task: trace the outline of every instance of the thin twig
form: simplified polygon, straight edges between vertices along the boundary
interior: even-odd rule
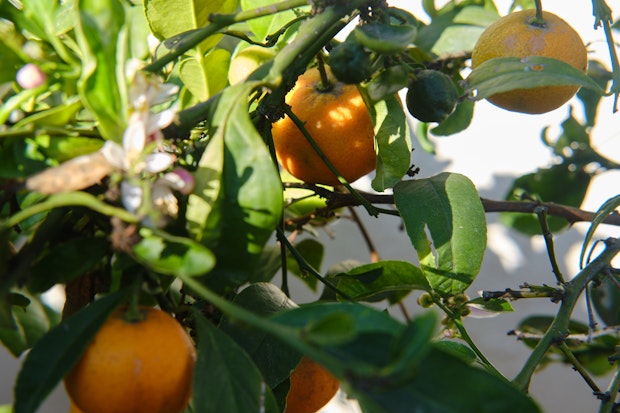
[[[547,207],[541,206],[535,209],[535,213],[537,214],[540,225],[545,242],[548,255],[552,268],[552,270],[556,278],[557,283],[561,285],[565,282],[564,278],[559,267],[556,256],[555,251],[553,239],[553,235],[550,230],[548,223],[547,216]]]

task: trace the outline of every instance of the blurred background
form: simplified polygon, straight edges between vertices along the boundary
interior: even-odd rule
[[[473,181],[483,198],[503,199],[514,178],[552,164],[552,153],[540,140],[542,128],[549,127],[549,136],[554,137],[560,132],[560,124],[568,115],[571,104],[575,118],[582,118],[582,105],[574,99],[570,104],[549,113],[535,116],[506,112],[485,102],[477,103],[472,124],[466,131],[453,136],[432,138],[437,155],[426,154],[413,136],[413,162],[421,168],[419,177],[427,177],[443,171],[457,172],[465,175]],[[488,248],[480,275],[468,291],[473,298],[480,290],[501,290],[518,287],[524,283],[554,285],[555,281],[542,237],[529,238],[507,229],[499,223],[496,214],[487,214],[488,228]],[[494,318],[465,318],[466,327],[488,359],[509,379],[517,374],[529,354],[527,346],[506,334],[529,314],[554,315],[558,306],[545,299],[513,301],[515,312],[502,314]],[[580,376],[568,366],[550,365],[535,375],[531,385],[531,394],[546,413],[598,411],[598,402]],[[560,0],[546,0],[543,4],[545,10],[555,13],[571,24],[581,35],[592,55],[610,67],[603,29],[595,30],[591,0],[564,1]],[[318,235],[325,246],[324,269],[347,258],[365,262],[369,260],[368,249],[354,223],[344,219],[328,227],[330,234],[321,230]],[[377,218],[365,216],[364,210],[359,211],[381,257],[416,262],[416,254],[398,219],[388,216]],[[620,130],[617,116],[612,113],[612,98],[606,98],[599,110],[597,126],[590,132],[594,147],[608,158],[620,163]],[[588,224],[578,224],[554,236],[560,268],[568,279],[578,272],[578,254]],[[608,172],[594,179],[582,208],[594,211],[606,200],[620,192],[620,172]],[[0,348],[0,405],[12,402],[13,385],[21,361],[12,357],[4,348]],[[60,386],[40,409],[40,413],[62,413],[68,411],[68,399]],[[357,412],[356,406],[341,396],[323,409],[324,413]],[[392,0],[389,4],[411,11],[423,21],[425,16],[418,0]],[[300,303],[314,299],[305,286],[292,284],[292,299]],[[602,226],[597,238],[620,237],[620,228]],[[413,294],[406,301],[407,310],[414,316],[420,309],[416,302],[417,295]],[[62,308],[62,291],[55,290],[47,294],[51,303]],[[574,319],[588,322],[584,303],[575,310]],[[500,13],[505,15],[512,1],[496,0]],[[369,189],[370,179],[365,178],[356,183],[359,188]],[[595,378],[601,388],[606,389],[609,377]],[[400,315],[397,309],[389,309],[396,317]],[[412,120],[412,132],[417,127]]]

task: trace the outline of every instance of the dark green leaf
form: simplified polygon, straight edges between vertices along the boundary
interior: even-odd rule
[[[107,239],[103,237],[94,237],[91,236],[75,238],[60,244],[53,245],[49,252],[42,257],[40,261],[36,262],[33,267],[29,284],[30,290],[34,292],[45,292],[55,284],[68,282],[82,275],[102,261],[102,258],[108,253],[109,247],[109,243]]]
[[[218,413],[222,412],[239,413],[254,412],[279,413],[279,409],[269,387],[265,386],[259,370],[242,348],[237,345],[232,339],[201,316],[196,314],[195,318],[197,326],[198,338],[198,357],[196,365],[193,389],[193,412],[198,413]]]
[[[354,383],[354,391],[351,396],[358,398],[363,411],[382,413],[409,412],[412,406],[426,413],[533,413],[541,411],[527,395],[520,392],[509,383],[479,368],[468,365],[459,358],[436,348],[431,348],[430,352],[426,355],[418,366],[416,378],[403,382],[392,382],[383,377],[375,381],[367,379],[358,383]]]
[[[477,354],[466,345],[460,342],[448,340],[441,340],[431,344],[435,347],[443,351],[459,358],[468,364],[474,363],[477,359]]]
[[[135,245],[133,249],[137,259],[144,265],[160,273],[168,275],[177,275],[194,276],[205,275],[212,269],[215,264],[215,258],[212,252],[201,244],[187,238],[170,235],[162,231],[153,231],[147,228],[140,228],[141,241]]]
[[[495,298],[489,299],[484,299],[480,297],[475,299],[470,300],[466,305],[477,308],[483,311],[491,312],[495,313],[504,312],[513,312],[514,310],[510,302],[504,299],[499,299]]]
[[[394,187],[395,204],[403,219],[406,230],[418,255],[424,273],[432,288],[442,294],[451,295],[463,292],[475,278],[480,268],[486,247],[486,221],[484,211],[478,194],[472,182],[465,176],[453,173],[442,173],[431,178],[403,181]],[[427,236],[427,229],[430,234],[431,240]]]
[[[377,102],[387,98],[393,95],[403,88],[407,87],[409,80],[409,74],[406,68],[401,65],[398,65],[389,67],[382,71],[367,84],[367,91],[369,98],[372,102]]]
[[[599,285],[591,286],[591,299],[596,313],[607,326],[613,326],[620,325],[620,290],[615,282],[609,279],[609,277],[603,277]]]
[[[106,296],[96,301],[62,322],[39,340],[28,354],[23,363],[17,378],[15,390],[15,413],[34,413],[46,397],[52,391],[78,360],[98,330],[112,312],[120,303],[124,296],[124,292],[118,292]]]
[[[255,329],[250,326],[236,322],[232,319],[224,318],[221,323],[221,329],[226,333],[252,357],[253,361],[261,372],[268,386],[272,388],[289,378],[290,372],[299,361],[301,357],[299,352],[270,335],[264,331]],[[270,316],[291,308],[295,308],[296,304],[289,299],[282,291],[273,284],[265,283],[257,283],[249,286],[241,291],[234,299],[234,303],[259,315]]]
[[[502,92],[518,89],[536,88],[545,86],[576,85],[589,88],[602,95],[606,92],[594,81],[580,70],[566,63],[556,59],[538,56],[532,56],[525,59],[513,57],[491,59],[484,62],[474,69],[467,79],[468,88],[476,91],[475,98],[480,100]]]
[[[37,297],[29,295],[27,297],[20,294],[13,293],[7,296],[9,312],[0,311],[0,318],[10,318],[6,320],[0,320],[0,341],[16,358],[31,347],[58,322],[58,317]],[[16,297],[21,297],[18,303]],[[4,302],[0,306],[5,307]],[[22,300],[26,300],[25,304]]]
[[[376,23],[370,23],[355,27],[353,33],[359,42],[364,46],[371,50],[381,54],[395,54],[405,50],[408,46],[412,44],[416,36],[417,31],[415,27],[406,24],[400,25],[395,25]]]
[[[536,172],[522,176],[516,179],[506,197],[507,200],[520,200],[524,197],[576,207],[580,206],[584,198],[592,176],[581,169],[574,170],[573,166],[567,163],[563,163],[547,169],[540,169]],[[541,234],[540,222],[535,214],[501,213],[500,218],[504,224],[519,231],[529,235]],[[560,217],[548,216],[547,221],[551,232],[558,232],[569,225],[567,220]]]
[[[357,301],[378,301],[386,299],[393,303],[399,301],[412,290],[430,291],[430,286],[422,271],[417,267],[405,261],[390,261],[386,260],[360,266],[341,274],[336,277],[338,289]]]
[[[439,136],[449,136],[460,132],[466,129],[470,124],[473,117],[475,104],[468,100],[466,100],[459,103],[456,107],[453,113],[449,115],[450,116],[429,131],[434,135]]]

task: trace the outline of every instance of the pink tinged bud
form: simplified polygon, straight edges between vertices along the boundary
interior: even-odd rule
[[[28,63],[18,70],[16,76],[16,80],[20,87],[26,89],[30,89],[38,87],[42,85],[46,82],[46,75],[36,64]]]
[[[172,171],[164,175],[163,179],[169,187],[185,195],[191,193],[194,187],[194,178],[192,174],[186,170],[181,168],[177,168]]]

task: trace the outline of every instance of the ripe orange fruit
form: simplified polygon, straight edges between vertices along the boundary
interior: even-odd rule
[[[475,45],[472,55],[472,64],[473,68],[490,59],[501,57],[514,57],[525,58],[533,56],[540,56],[558,59],[567,63],[580,70],[585,72],[587,67],[587,51],[578,33],[566,22],[554,14],[547,12],[543,12],[544,26],[538,26],[531,21],[535,16],[535,10],[526,10],[512,13],[501,18],[489,26],[482,34]],[[495,105],[511,111],[533,114],[545,113],[561,106],[569,100],[578,90],[578,86],[566,85],[568,86],[550,86],[528,89],[520,89],[492,95],[488,100]]]
[[[330,401],[336,393],[339,387],[339,381],[321,366],[309,358],[304,355],[298,365],[291,374],[290,379],[290,388],[286,400],[286,407],[283,413],[315,413]]]
[[[69,413],[85,413],[80,409],[79,409],[71,399],[70,402],[70,406]]]
[[[87,413],[179,413],[185,408],[190,399],[196,354],[192,340],[181,325],[166,312],[148,307],[139,307],[144,319],[137,321],[127,321],[124,317],[127,308],[122,307],[111,315],[98,332],[78,362],[65,378],[65,386],[70,397],[77,407]]]
[[[328,159],[348,182],[352,182],[374,170],[376,162],[373,125],[369,114],[361,95],[355,85],[348,85],[338,81],[328,71],[328,78],[333,88],[325,91],[321,90],[321,79],[318,69],[310,69],[299,77],[294,88],[286,95],[286,103],[291,106],[292,112],[305,123],[305,128]],[[337,178],[314,150],[302,133],[288,116],[273,124],[272,133],[275,150],[278,160],[284,169],[297,178],[305,182],[335,186],[340,184]]]

